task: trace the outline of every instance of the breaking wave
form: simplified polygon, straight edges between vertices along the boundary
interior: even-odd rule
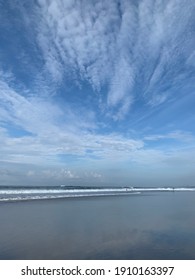
[[[0,187],[0,202],[18,201],[37,200],[55,199],[60,198],[66,198],[87,197],[108,196],[131,195],[136,195],[146,192],[160,192],[191,191],[195,191],[195,188],[191,187],[172,187],[150,188],[135,188],[131,187],[111,188],[75,187],[68,187],[62,186],[64,187],[56,187],[52,188],[50,187],[46,188],[40,187],[33,187],[35,188],[29,187]]]

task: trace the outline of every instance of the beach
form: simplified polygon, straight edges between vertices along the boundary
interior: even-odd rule
[[[0,202],[0,259],[49,259],[60,259],[58,260],[68,259],[72,260],[77,259],[161,259],[195,259],[195,222],[194,218],[195,208],[195,192],[152,192],[139,194],[123,196],[89,197],[65,198],[43,200],[8,202]]]

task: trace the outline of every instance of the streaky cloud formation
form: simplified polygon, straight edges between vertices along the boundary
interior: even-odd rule
[[[39,11],[43,19],[39,25],[37,39],[45,60],[45,66],[55,81],[60,82],[67,70],[76,73],[76,79],[87,80],[95,90],[107,84],[108,89],[107,102],[108,108],[116,107],[115,111],[123,115],[127,113],[133,98],[136,83],[143,83],[142,95],[152,104],[157,105],[165,101],[168,94],[166,88],[172,85],[179,86],[183,79],[189,76],[189,72],[184,72],[178,76],[182,66],[181,60],[187,60],[194,50],[189,48],[195,42],[192,33],[194,27],[192,23],[193,19],[194,6],[193,2],[189,0],[188,5],[183,1],[137,1],[106,1],[70,1],[66,2],[58,0],[59,1],[38,1],[41,7]],[[159,93],[154,87],[158,83]]]
[[[83,0],[39,0],[31,2],[12,0],[5,1],[0,0],[0,144],[0,184],[68,184],[127,185],[195,184],[194,165],[193,155],[195,154],[194,106],[195,94],[195,5],[194,1],[175,0],[157,1],[152,0],[128,1],[112,0],[108,1],[98,0],[91,1]]]

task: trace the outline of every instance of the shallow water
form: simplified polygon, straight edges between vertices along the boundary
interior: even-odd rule
[[[195,192],[150,192],[135,195],[123,196],[88,197],[30,201],[12,202],[0,202],[0,259],[195,259]]]

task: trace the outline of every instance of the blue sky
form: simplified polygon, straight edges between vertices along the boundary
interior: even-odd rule
[[[34,1],[0,0],[0,184],[33,185],[54,185],[58,184],[83,185],[127,185],[140,186],[195,185],[195,46],[195,0],[189,0],[137,0],[105,0],[38,0]]]

